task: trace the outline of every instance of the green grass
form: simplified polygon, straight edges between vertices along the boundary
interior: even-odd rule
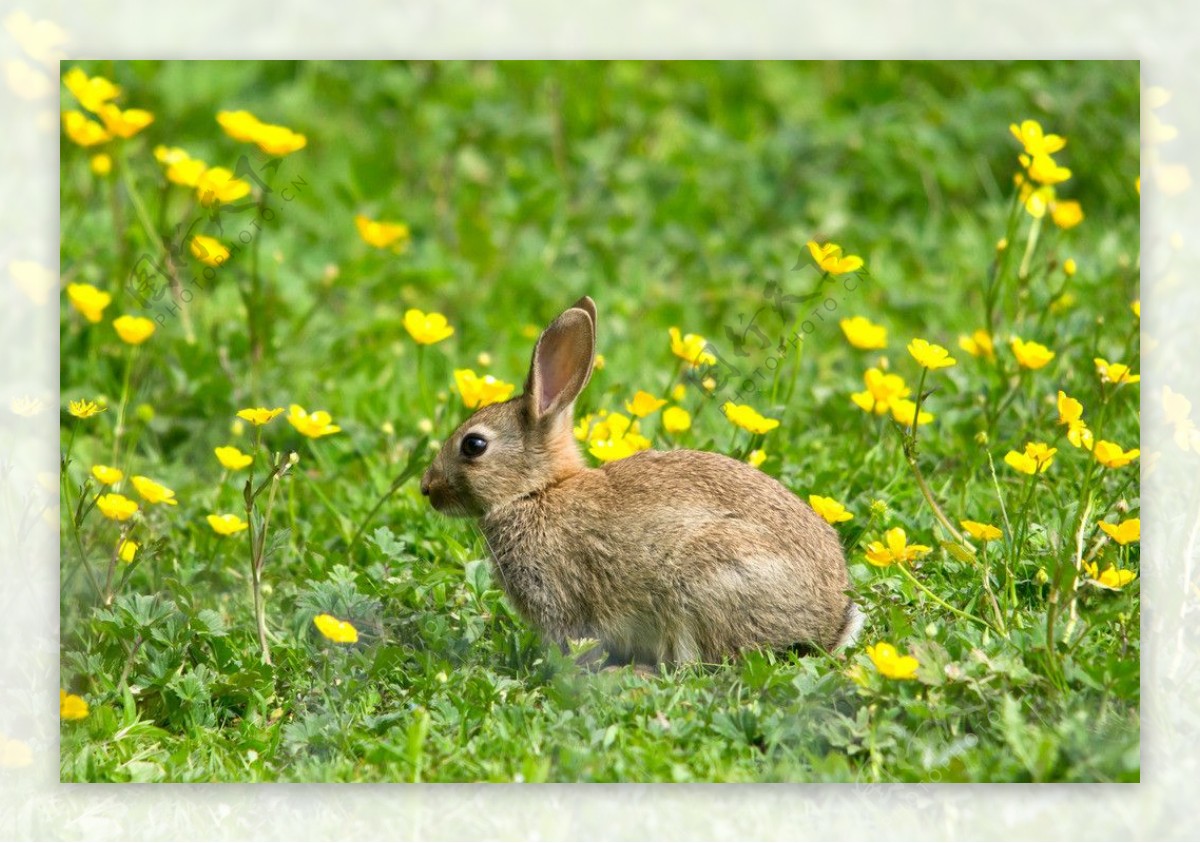
[[[1076,528],[1082,522],[1085,557],[1137,571],[1138,545],[1103,544],[1095,522],[1137,516],[1138,466],[1106,470],[1066,441],[1053,399],[1060,388],[1080,400],[1096,438],[1136,446],[1138,386],[1104,387],[1092,357],[1138,366],[1137,323],[1128,304],[1138,297],[1138,69],[1136,63],[792,64],[786,63],[422,64],[90,62],[80,65],[122,85],[121,106],[152,110],[155,123],[114,147],[115,173],[93,176],[88,151],[62,139],[63,283],[91,283],[115,296],[99,324],[89,324],[63,299],[61,377],[64,400],[105,398],[110,409],[86,421],[63,414],[62,686],[89,701],[88,718],[63,723],[61,769],[66,781],[1133,781],[1139,778],[1139,582],[1109,591],[1075,576]],[[750,653],[730,664],[596,674],[575,665],[517,617],[492,580],[478,531],[430,511],[411,476],[465,414],[451,372],[466,367],[520,384],[538,328],[584,292],[597,300],[603,368],[584,393],[577,412],[619,411],[638,388],[666,397],[681,372],[667,341],[668,326],[704,335],[737,367],[773,369],[739,399],[783,424],[754,441],[719,411],[737,381],[720,365],[715,397],[690,379],[682,404],[696,417],[692,430],[667,438],[654,414],[641,427],[656,445],[769,454],[762,468],[800,495],[830,495],[855,515],[840,526],[857,598],[869,617],[862,642],[843,657]],[[237,409],[297,405],[330,412],[341,433],[309,441],[280,417],[265,427],[253,477],[262,483],[271,453],[300,458],[277,482],[262,566],[272,665],[261,663],[246,533],[222,539],[204,521],[211,512],[244,513],[245,471],[225,473],[212,453],[221,444],[252,451],[255,429],[232,430]],[[1002,526],[1006,536],[972,557],[947,538],[904,455],[913,444],[887,416],[868,416],[848,399],[881,358],[915,390],[921,371],[904,347],[914,336],[947,346],[959,364],[928,374],[915,463],[953,526],[965,518]],[[1032,219],[1012,203],[1019,146],[1007,126],[1028,117],[1070,140],[1056,159],[1074,172],[1058,193],[1083,204],[1085,222],[1061,232],[1047,218],[1020,279]],[[222,217],[223,236],[184,187],[169,187],[151,152],[160,143],[232,169],[242,154],[270,187],[260,231],[249,226],[254,207]],[[774,365],[753,331],[742,359],[729,340],[753,313],[769,345],[790,338],[808,316],[793,305],[780,318],[766,288],[805,297],[820,284],[803,244],[833,239],[867,263],[854,291],[826,279],[835,305]],[[192,226],[229,244],[249,228],[255,235],[207,282],[183,242],[174,261],[190,300],[185,316],[164,311],[172,295],[142,307],[121,280]],[[134,566],[110,562],[122,526],[75,502],[96,497],[95,463],[147,476],[177,491],[178,507],[143,503],[131,536],[142,545]],[[307,135],[308,146],[263,171],[270,156],[224,135],[215,112],[242,108]],[[905,569],[867,564],[865,547],[895,526],[934,551]],[[403,255],[370,247],[355,232],[355,214],[408,223],[413,241]],[[419,353],[401,324],[407,308],[445,313],[456,333]],[[886,679],[863,650],[881,640],[920,660],[915,681]],[[836,321],[860,314],[888,327],[885,351],[852,349]],[[1031,439],[1059,448],[1053,464],[1033,482],[1003,461]],[[1012,334],[1046,343],[1057,355],[1047,367],[1019,374],[1006,340]],[[120,313],[165,317],[134,355],[109,325]],[[959,351],[957,337],[984,326],[990,298],[997,363]],[[323,612],[354,623],[360,641],[344,646],[321,638],[311,620]],[[114,443],[127,365],[132,358],[123,432]]]

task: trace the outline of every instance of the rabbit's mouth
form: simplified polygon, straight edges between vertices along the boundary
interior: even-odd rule
[[[441,514],[453,517],[470,517],[473,513],[458,499],[448,493],[445,487],[437,485],[421,489],[428,498],[430,505]]]

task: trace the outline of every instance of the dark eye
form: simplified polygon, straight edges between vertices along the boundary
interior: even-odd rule
[[[478,434],[469,434],[463,438],[460,448],[462,455],[469,458],[478,456],[484,453],[487,448],[488,444],[487,440],[482,436]]]

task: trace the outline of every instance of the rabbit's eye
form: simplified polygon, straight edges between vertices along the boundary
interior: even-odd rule
[[[484,453],[488,444],[487,440],[483,436],[476,434],[469,434],[463,438],[460,448],[462,455],[466,457],[476,457]]]

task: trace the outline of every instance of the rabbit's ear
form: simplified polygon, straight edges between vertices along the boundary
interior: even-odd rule
[[[595,303],[589,296],[584,296],[571,306],[575,309],[580,309],[586,312],[591,320],[594,334],[597,319]]]
[[[595,346],[595,307],[590,298],[584,297],[580,302],[565,311],[550,324],[541,335],[534,349],[530,371],[525,386],[535,417],[540,418],[557,413],[571,406],[588,381],[592,370]]]

